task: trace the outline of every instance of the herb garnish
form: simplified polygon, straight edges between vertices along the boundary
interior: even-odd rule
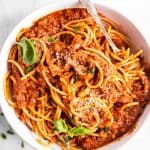
[[[21,147],[24,148],[24,142],[22,140],[21,145]]]
[[[26,74],[27,73],[33,70],[34,69],[33,66],[27,66],[25,69]]]
[[[62,138],[58,137],[59,140],[64,143],[63,141],[65,141],[66,146],[67,150],[70,150],[70,138],[73,138],[75,136],[80,136],[85,135],[90,133],[90,130],[86,128],[81,126],[82,127],[74,127],[69,129],[66,123],[65,124],[65,120],[61,119],[57,120],[55,120],[54,123],[54,129],[57,130],[62,133],[66,133],[68,135],[65,135],[64,140]]]
[[[68,129],[68,128],[64,120],[60,119],[59,120],[55,120],[54,123],[55,128],[59,131],[63,133],[67,133]]]
[[[7,138],[6,134],[2,133],[1,134],[1,138],[3,139],[7,139]]]
[[[68,136],[72,138],[75,136],[79,136],[80,134],[80,136],[85,135],[90,133],[90,130],[86,128],[81,126],[82,127],[75,127],[68,129],[68,128],[64,120],[60,119],[59,120],[55,120],[54,123],[55,129],[56,129],[61,132],[63,133],[67,133]]]
[[[29,39],[25,37],[24,37],[20,40],[21,41],[16,43],[21,47],[21,53],[24,63],[27,64],[31,65],[37,62],[38,60],[36,53],[36,49],[32,41]]]
[[[82,127],[77,127],[71,128],[68,132],[68,136],[72,138],[75,136],[80,136],[85,135],[89,133],[89,129],[86,128],[81,126]]]
[[[80,27],[78,26],[73,26],[72,29],[73,27],[74,32],[78,32],[80,29]]]
[[[8,129],[7,132],[7,134],[11,134],[11,135],[15,134],[12,129]]]
[[[95,70],[94,68],[89,68],[87,72],[92,74],[96,71]]]
[[[51,43],[54,43],[55,42],[55,38],[56,37],[53,36],[49,37],[48,41]]]

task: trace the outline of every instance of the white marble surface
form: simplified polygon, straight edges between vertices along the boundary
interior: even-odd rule
[[[55,2],[56,0],[0,0],[0,50],[1,48],[3,43],[8,35],[17,23],[20,21],[27,15],[31,12],[45,5]],[[119,11],[123,14],[127,16],[130,20],[134,21],[135,24],[145,36],[145,37],[150,44],[150,11],[149,7],[150,5],[150,1],[148,0],[106,0],[101,0],[103,5],[104,4],[110,6]],[[6,138],[5,140],[0,137],[0,149],[3,150],[19,150],[23,149],[27,150],[33,150],[33,148],[32,148],[25,143],[23,148],[21,146],[22,139],[20,138],[16,135],[10,135],[5,132],[9,129],[9,126],[3,116],[0,116],[0,134],[4,132],[7,136],[7,140]],[[135,148],[137,150],[145,149],[146,150],[150,149],[150,141],[149,143],[150,135],[150,119],[146,120],[149,121],[149,125],[145,128],[141,129],[141,136],[136,136],[133,141],[135,142],[129,142],[121,147],[121,150],[131,150]],[[62,0],[57,0],[58,1],[62,2],[60,1]]]

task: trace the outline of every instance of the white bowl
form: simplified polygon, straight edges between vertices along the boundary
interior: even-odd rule
[[[14,43],[16,38],[16,36],[22,28],[30,27],[28,26],[32,25],[33,20],[34,21],[45,15],[54,11],[66,8],[75,7],[79,6],[78,5],[78,0],[62,0],[60,4],[60,2],[53,4],[51,4],[48,6],[38,10],[28,16],[19,23],[8,37],[1,51],[0,58],[1,69],[0,74],[0,101],[1,107],[4,113],[6,118],[11,126],[16,132],[21,137],[34,148],[40,150],[57,149],[61,149],[55,144],[53,144],[53,145],[49,147],[45,147],[41,145],[36,141],[36,137],[17,117],[14,111],[8,104],[5,99],[4,95],[3,86],[3,78],[7,70],[7,61],[9,52],[11,47]],[[144,51],[144,57],[146,62],[150,64],[150,60],[148,57],[150,54],[150,50],[149,46],[144,38],[141,34],[135,27],[128,19],[117,12],[116,11],[109,8],[101,5],[99,1],[95,1],[97,4],[97,8],[106,16],[110,18],[115,22],[117,23],[121,31],[125,33],[127,35],[131,42],[135,50],[139,49],[143,49]],[[119,140],[117,140],[103,147],[102,149],[105,148],[111,150],[115,150],[119,149],[122,145],[136,136],[142,127],[146,125],[143,123],[147,121],[150,106],[147,106],[147,107],[144,112],[144,113],[138,122],[136,128],[133,132],[128,135],[126,135]]]

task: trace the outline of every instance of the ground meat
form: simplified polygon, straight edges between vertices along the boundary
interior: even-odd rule
[[[89,16],[87,12],[83,9],[79,9],[79,11],[76,11],[76,9],[67,9],[54,13],[42,18],[37,22],[35,24],[32,28],[23,35],[29,38],[37,37],[40,38],[45,36],[46,35],[50,35],[48,36],[55,34],[59,31],[60,31],[61,26],[67,22],[75,19],[84,18],[88,16]]]
[[[109,128],[109,130],[104,133],[105,135],[104,137],[100,135],[99,137],[95,137],[91,136],[81,137],[77,139],[76,140],[77,145],[78,145],[83,148],[81,149],[88,150],[92,150],[104,145],[110,142],[115,140],[115,139],[120,137],[125,133],[131,131],[135,126],[135,124],[139,116],[140,115],[142,114],[144,107],[140,107],[138,106],[131,109],[129,109],[124,113],[123,111],[122,113],[118,111],[113,111],[114,120],[115,120],[111,128]]]
[[[82,58],[76,57],[73,58],[71,53],[69,57],[68,54],[69,48],[61,41],[54,43],[48,43],[47,41],[50,36],[59,32],[63,24],[67,23],[69,21],[89,17],[89,15],[85,9],[79,9],[73,8],[75,9],[67,9],[53,13],[41,18],[41,19],[34,23],[34,25],[25,32],[22,36],[26,37],[31,38],[35,37],[43,39],[47,44],[48,50],[46,56],[47,69],[46,71],[47,77],[53,85],[53,81],[57,80],[54,76],[61,74],[63,69],[68,71],[73,68],[69,68],[67,64],[71,64],[74,69],[79,74],[77,75],[83,74],[88,71],[82,66],[86,66],[90,60],[83,55],[82,54]],[[132,85],[133,90],[132,93],[135,97],[134,101],[139,102],[140,106],[135,106],[128,108],[124,112],[118,111],[118,107],[122,106],[121,102],[124,103],[129,102],[130,96],[123,100],[123,95],[112,87],[110,82],[110,87],[100,87],[101,89],[97,92],[100,97],[106,99],[108,105],[112,99],[117,102],[111,110],[114,118],[114,122],[112,126],[107,130],[98,129],[97,133],[100,135],[97,137],[88,135],[75,138],[76,144],[80,146],[83,149],[88,150],[92,150],[108,143],[121,136],[133,128],[137,120],[143,111],[145,106],[148,102],[149,95],[144,95],[144,88],[147,88],[148,92],[150,87],[144,87],[143,88],[141,81],[137,81]],[[41,83],[39,85],[30,79],[21,81],[20,78],[20,74],[16,68],[12,68],[12,73],[16,76],[17,80],[17,84],[13,88],[13,94],[14,99],[19,107],[26,107],[36,103],[36,99],[40,94],[40,89],[39,91],[40,86],[44,89],[49,89],[46,83],[40,75],[42,69],[37,69],[37,73],[34,77]],[[104,78],[109,76],[113,74],[114,67],[110,66],[100,60],[100,66],[104,71]],[[74,50],[76,54],[83,43],[82,44],[82,40],[79,40],[79,36],[70,42],[70,48]],[[66,104],[66,108],[69,108],[68,98],[62,100],[63,103]],[[116,40],[116,44],[120,45],[120,41]],[[48,70],[48,66],[52,71],[51,72]],[[144,79],[144,82],[148,82],[147,79]],[[51,74],[54,78],[50,78]],[[80,69],[76,70],[81,66]],[[78,39],[80,42],[79,44]]]
[[[39,87],[36,83],[31,80],[25,80],[23,81],[18,81],[17,84],[15,84],[13,88],[14,94],[13,96],[19,108],[23,108],[29,106],[27,105],[31,106],[35,105],[36,101],[36,98],[39,97]]]

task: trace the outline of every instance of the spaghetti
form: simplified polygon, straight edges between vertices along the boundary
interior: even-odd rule
[[[65,147],[72,149],[81,149],[77,147],[85,149],[92,149],[97,148],[113,140],[127,132],[135,123],[138,117],[147,103],[147,98],[149,90],[149,86],[148,79],[145,73],[140,60],[143,52],[142,49],[136,53],[132,53],[129,47],[128,39],[120,32],[115,24],[109,19],[100,14],[100,16],[104,24],[107,31],[121,52],[114,53],[110,47],[108,42],[92,18],[88,14],[85,9],[78,8],[59,11],[44,17],[39,20],[31,27],[20,32],[17,37],[17,43],[11,48],[8,59],[8,72],[5,77],[4,84],[5,93],[7,101],[14,109],[18,117],[40,137],[44,139],[49,143],[59,143],[65,150]]]

